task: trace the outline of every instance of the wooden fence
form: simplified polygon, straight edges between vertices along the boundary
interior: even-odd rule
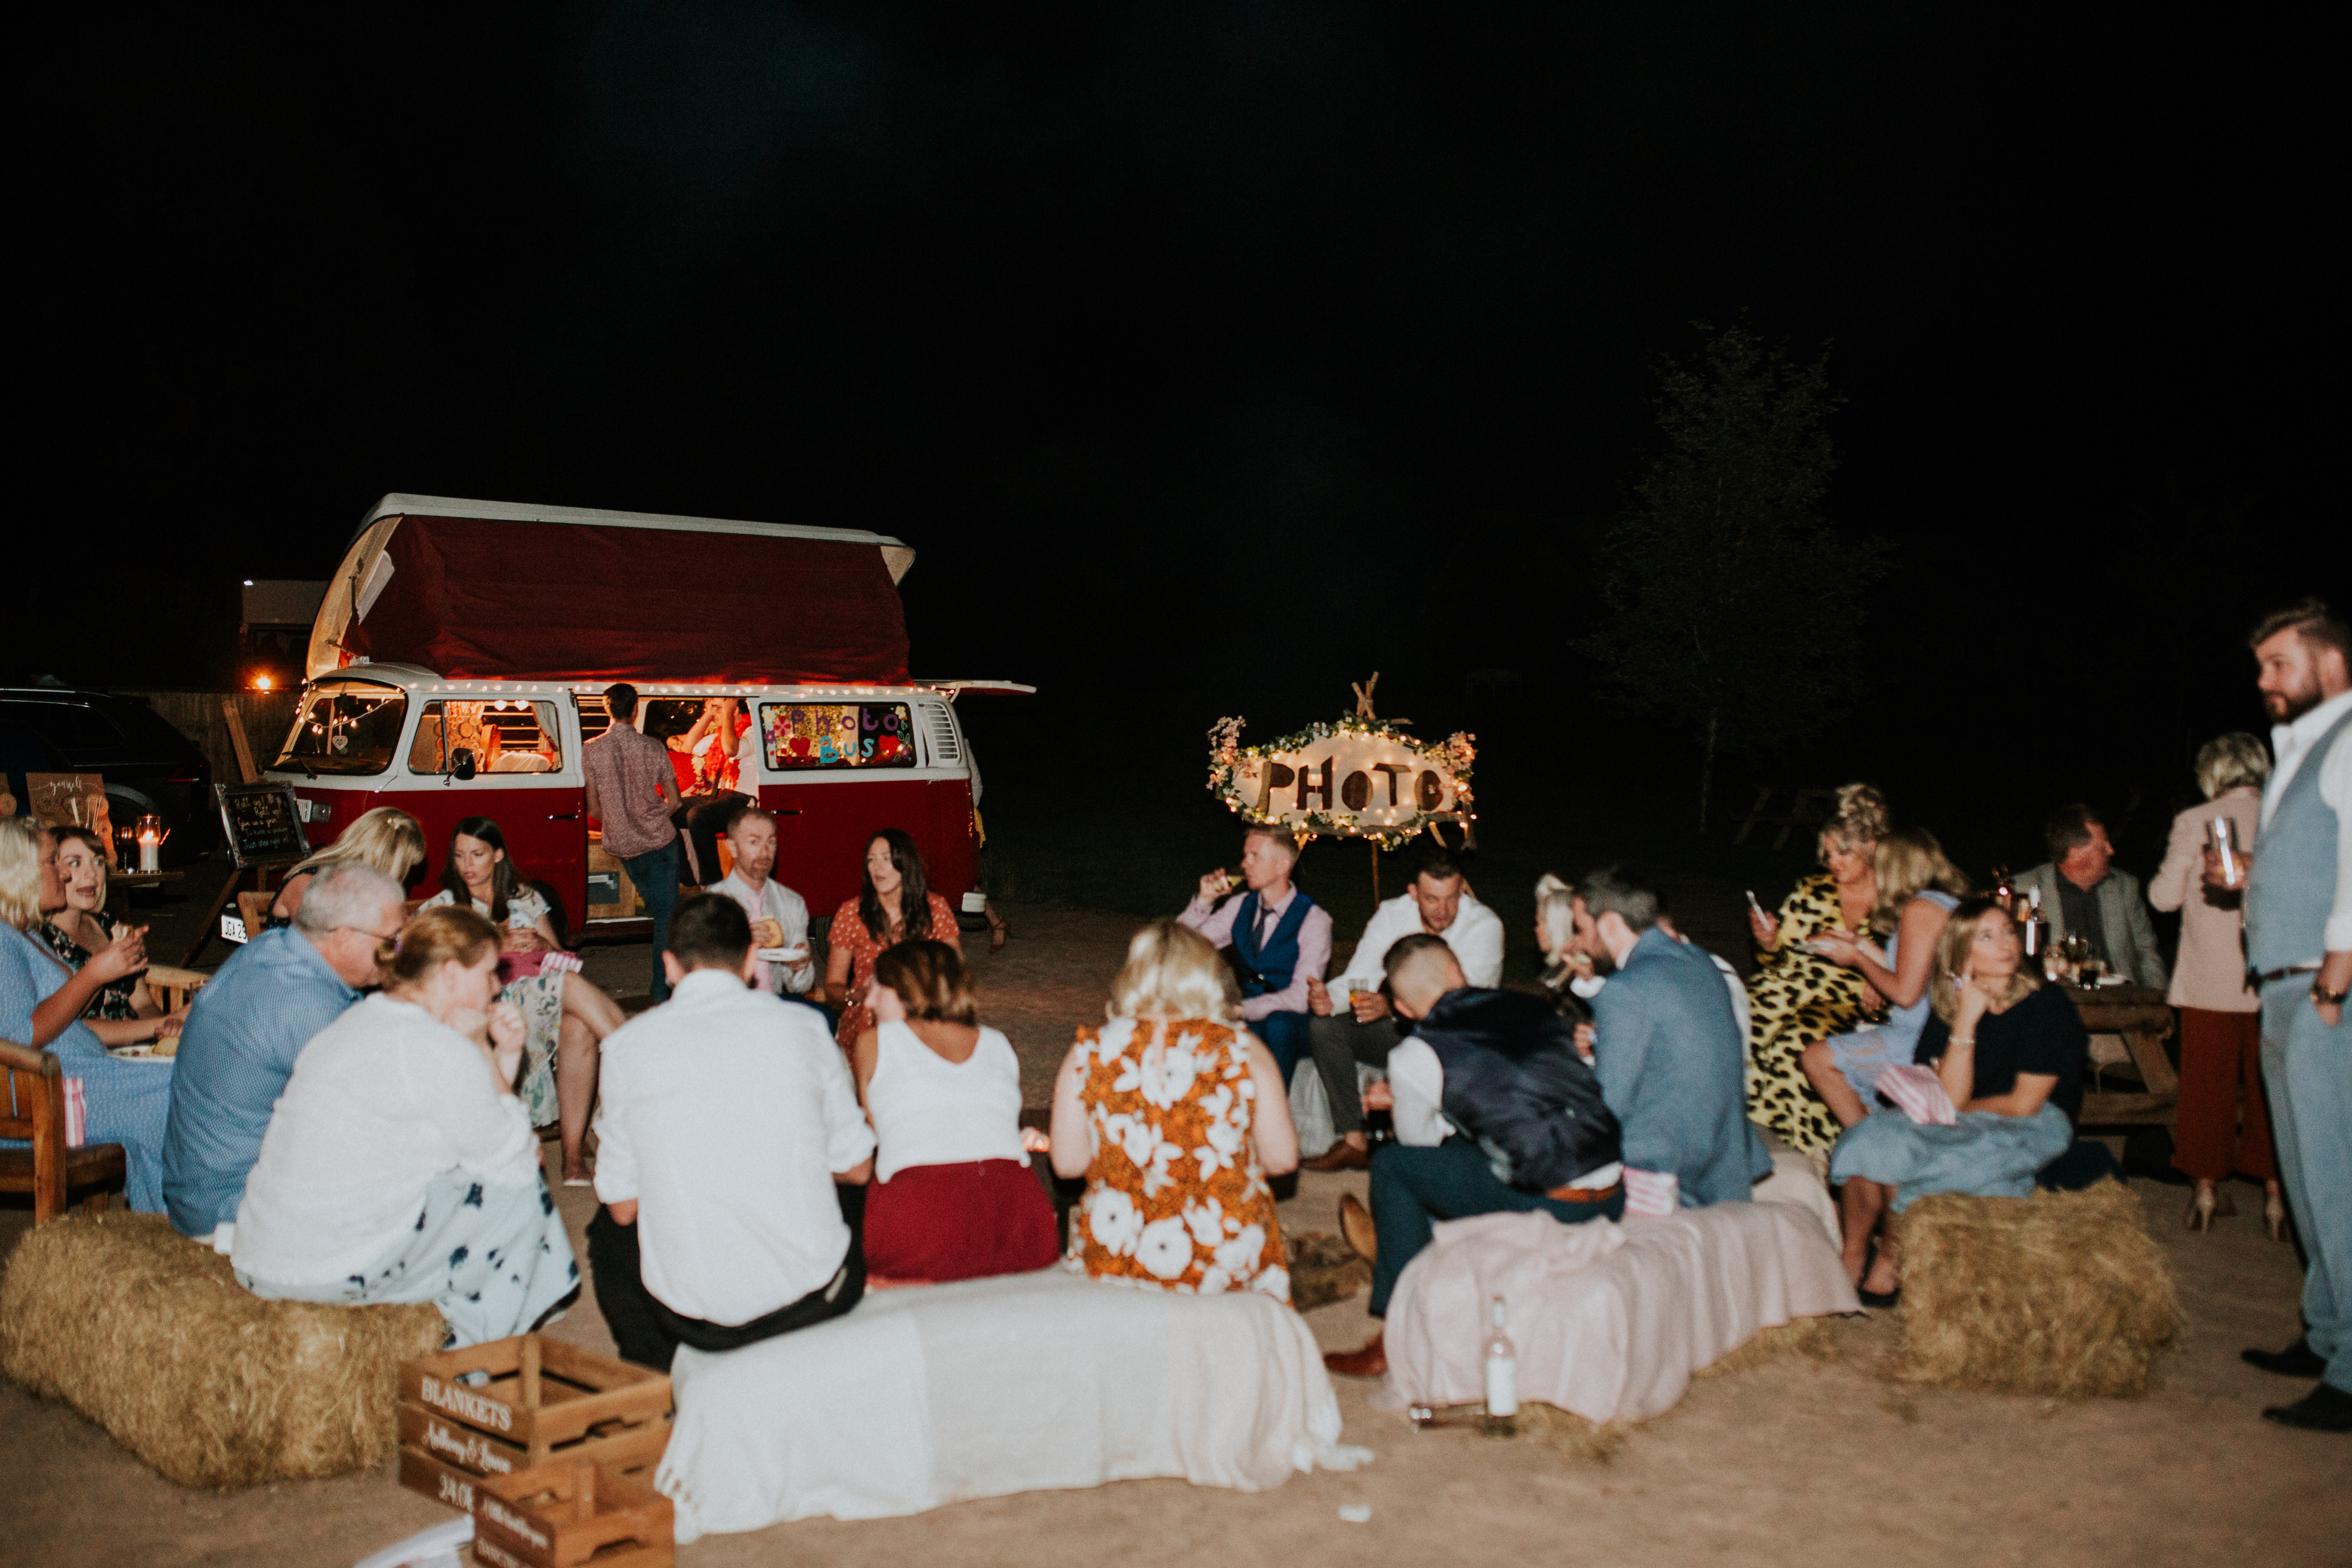
[[[219,692],[160,691],[122,693],[142,700],[201,748],[210,763],[215,783],[239,783],[241,774],[222,711],[223,698],[232,700],[258,767],[268,765],[291,725],[299,694],[298,688],[282,690]]]

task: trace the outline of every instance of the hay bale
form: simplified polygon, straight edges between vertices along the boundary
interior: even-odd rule
[[[1833,1315],[1795,1318],[1785,1323],[1762,1328],[1746,1342],[1693,1373],[1694,1382],[1746,1372],[1791,1354],[1801,1354],[1818,1363],[1832,1363],[1843,1355],[1843,1320]]]
[[[1569,1460],[1605,1465],[1612,1464],[1622,1447],[1627,1428],[1614,1422],[1599,1426],[1582,1416],[1549,1404],[1530,1401],[1520,1404],[1517,1417],[1517,1432],[1547,1444]]]
[[[0,1371],[40,1397],[68,1402],[167,1478],[185,1485],[232,1489],[271,1479],[331,1476],[374,1468],[396,1448],[395,1385],[399,1363],[438,1350],[446,1329],[431,1305],[353,1308],[259,1300],[235,1283],[228,1259],[177,1234],[161,1215],[114,1213],[70,1216],[37,1228],[21,1238],[0,1281]]]
[[[1904,1299],[1898,1312],[1900,1339],[1878,1371],[1892,1380],[1972,1389],[2067,1397],[2134,1397],[2145,1392],[2156,1352],[2172,1340],[2180,1323],[2173,1283],[2146,1225],[2140,1203],[2122,1183],[2108,1180],[2079,1193],[2041,1192],[2027,1199],[1933,1195],[1914,1204],[1900,1222]]]
[[[1293,1308],[1302,1313],[1332,1301],[1345,1300],[1370,1287],[1373,1268],[1340,1237],[1321,1232],[1285,1236]]]

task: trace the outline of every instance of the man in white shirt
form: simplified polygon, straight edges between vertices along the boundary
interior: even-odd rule
[[[856,1220],[876,1140],[858,1106],[845,1061],[820,1014],[753,989],[750,922],[733,900],[700,896],[679,906],[664,961],[675,996],[617,1030],[604,1041],[596,1186],[603,1204],[587,1234],[598,1301],[625,1358],[667,1371],[678,1343],[707,1351],[728,1351],[846,1313],[863,1295],[866,1271]]]
[[[726,830],[734,868],[711,889],[733,900],[744,911],[752,928],[755,949],[798,954],[779,960],[755,959],[754,986],[772,994],[803,995],[814,982],[815,970],[808,939],[808,910],[800,894],[771,879],[779,847],[775,816],[754,804],[739,809]],[[761,930],[762,921],[772,923],[773,930]]]
[[[1431,844],[1422,849],[1408,892],[1378,906],[1343,973],[1328,986],[1318,981],[1309,985],[1307,1040],[1328,1098],[1338,1142],[1301,1168],[1320,1172],[1369,1167],[1369,1145],[1358,1086],[1357,1064],[1382,1067],[1401,1035],[1382,990],[1385,959],[1395,942],[1415,933],[1444,938],[1471,986],[1485,989],[1500,986],[1505,937],[1500,919],[1468,892],[1461,867],[1444,847]]]
[[[1388,1082],[1372,1089],[1372,1101],[1391,1103],[1397,1134],[1371,1158],[1371,1216],[1377,1237],[1370,1314],[1381,1318],[1404,1267],[1432,1240],[1433,1223],[1488,1213],[1543,1210],[1563,1224],[1622,1217],[1623,1207],[1619,1130],[1595,1074],[1576,1049],[1573,1022],[1557,1012],[1549,997],[1468,986],[1459,963],[1442,938],[1419,932],[1395,942],[1387,958],[1386,979],[1396,1013],[1413,1024],[1413,1034],[1390,1052]],[[1381,1376],[1387,1367],[1382,1339],[1377,1336],[1358,1352],[1327,1354],[1326,1367],[1345,1376]]]

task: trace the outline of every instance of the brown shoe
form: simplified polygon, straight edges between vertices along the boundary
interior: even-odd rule
[[[1368,1170],[1370,1163],[1369,1148],[1353,1146],[1343,1139],[1335,1142],[1324,1154],[1302,1162],[1300,1168],[1307,1171],[1324,1173],[1351,1170]]]
[[[1372,1215],[1364,1204],[1350,1194],[1342,1195],[1339,1207],[1338,1221],[1341,1236],[1352,1250],[1368,1262],[1377,1262],[1377,1236]]]
[[[1328,1371],[1338,1375],[1360,1378],[1379,1378],[1384,1376],[1388,1369],[1382,1333],[1377,1332],[1363,1347],[1352,1352],[1343,1352],[1327,1353],[1323,1359]]]

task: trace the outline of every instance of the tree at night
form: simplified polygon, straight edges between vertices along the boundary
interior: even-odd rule
[[[1611,528],[1605,545],[1604,618],[1580,647],[1601,665],[1610,693],[1636,711],[1657,715],[1702,744],[1697,826],[1705,831],[1717,754],[1772,755],[1818,734],[1849,710],[1864,690],[1863,595],[1888,569],[1886,541],[1840,534],[1821,513],[1836,459],[1827,421],[1843,401],[1829,391],[1826,350],[1806,362],[1740,324],[1719,330],[1700,323],[1700,350],[1691,361],[1661,360],[1656,418],[1665,444],[1634,482],[1629,504]]]

